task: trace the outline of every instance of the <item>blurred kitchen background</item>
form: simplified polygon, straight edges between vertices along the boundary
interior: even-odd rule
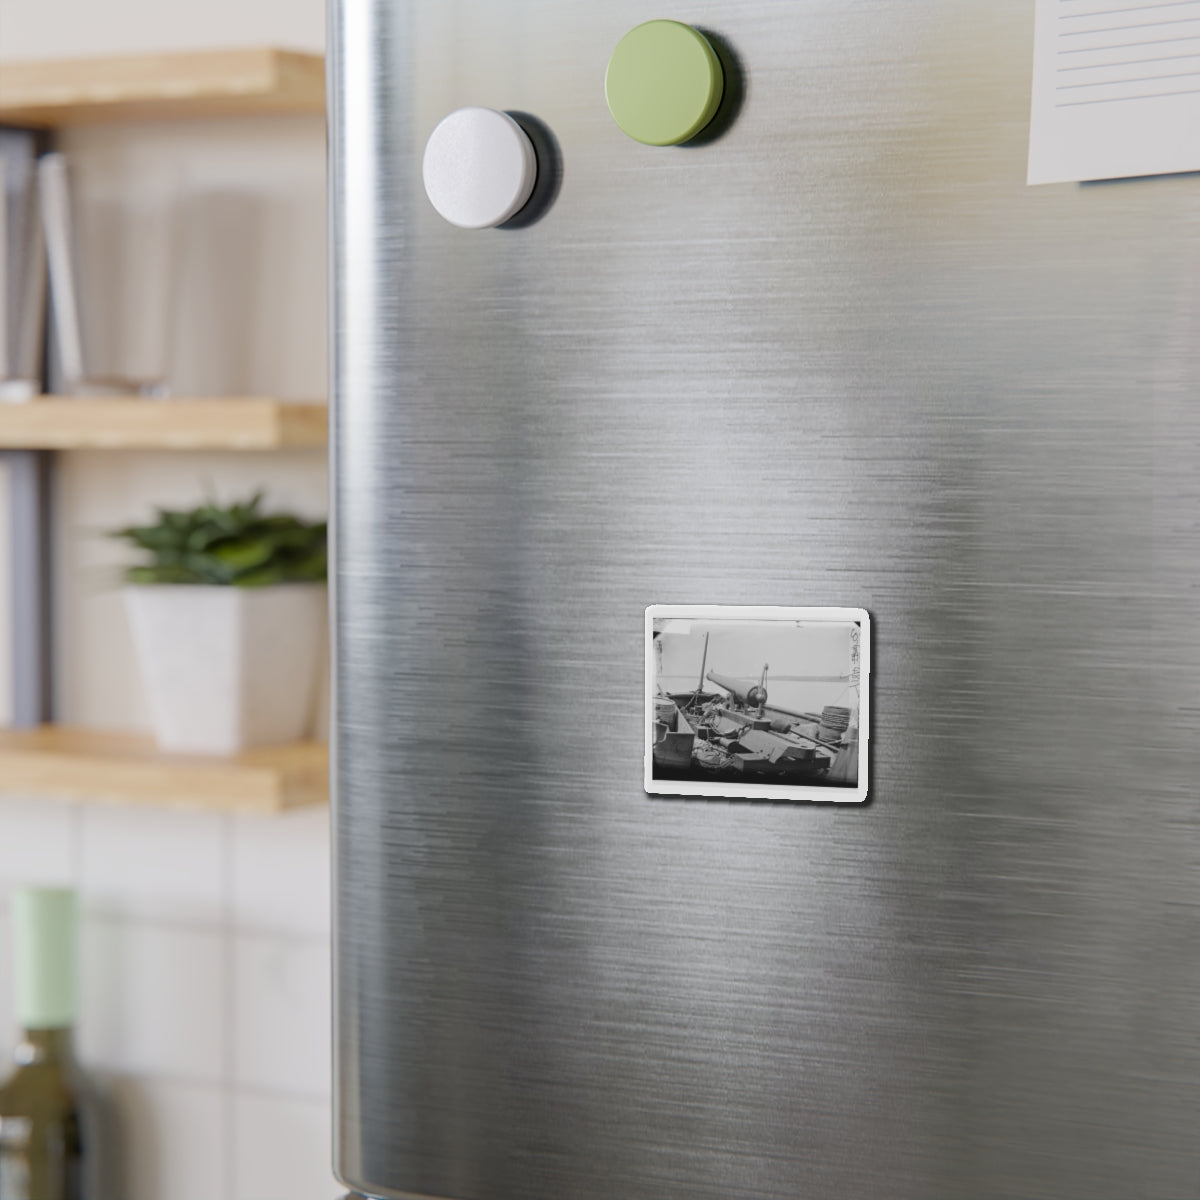
[[[328,809],[320,804],[271,817],[58,800],[7,793],[0,773],[0,1048],[6,1061],[15,1033],[11,1002],[9,893],[23,883],[71,884],[79,889],[84,912],[79,1056],[115,1098],[121,1127],[122,1195],[128,1200],[325,1200],[340,1193],[330,1173]],[[128,182],[159,177],[166,163],[180,178],[178,299],[170,333],[170,385],[177,395],[255,395],[317,399],[326,396],[324,120],[315,114],[127,122],[65,128],[56,144],[74,162],[117,172]],[[188,507],[212,495],[228,501],[264,488],[272,506],[316,517],[326,512],[326,468],[322,449],[266,453],[78,451],[59,454],[55,496],[56,717],[67,725],[144,731],[149,725],[116,571],[130,551],[99,533],[151,517],[152,505]],[[211,0],[189,3],[136,0],[6,0],[0,18],[0,72],[17,60],[201,49],[272,46],[321,53],[324,40],[324,0]],[[0,725],[10,716],[8,579],[0,579]],[[8,483],[0,468],[0,571],[8,570]]]

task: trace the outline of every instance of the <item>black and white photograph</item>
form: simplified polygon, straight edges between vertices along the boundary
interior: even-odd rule
[[[805,802],[861,802],[867,795],[869,615],[862,609],[656,605],[647,609],[647,691],[645,788],[652,795]]]

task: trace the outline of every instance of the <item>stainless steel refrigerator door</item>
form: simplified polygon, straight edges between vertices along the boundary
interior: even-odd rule
[[[337,1146],[340,1177],[363,1194],[487,1200],[777,1200],[1182,1197],[1200,1193],[1200,815],[1200,545],[1200,183],[1195,176],[1090,186],[1024,186],[1033,7],[971,0],[699,0],[648,7],[633,0],[334,0],[332,18],[337,670],[336,891]],[[873,613],[872,802],[853,809],[650,800],[642,790],[643,610],[653,602],[862,605]],[[468,103],[533,114],[554,131],[564,164],[557,203],[531,228],[469,233],[442,222],[421,191],[421,149],[439,118]],[[630,26],[663,15],[723,36],[745,72],[738,120],[709,145],[662,150],[629,141],[606,113],[602,83],[608,53]]]

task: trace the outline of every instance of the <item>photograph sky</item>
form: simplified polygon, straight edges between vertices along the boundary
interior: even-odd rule
[[[769,665],[768,686],[770,702],[792,709],[818,713],[826,704],[857,708],[858,694],[846,681],[824,682],[786,677],[826,677],[850,675],[850,623],[722,621],[667,618],[655,623],[660,632],[661,653],[657,655],[659,686],[668,693],[693,689],[698,685],[706,632],[710,635],[706,670],[745,680],[757,681],[765,663]],[[709,682],[704,689],[715,690]]]

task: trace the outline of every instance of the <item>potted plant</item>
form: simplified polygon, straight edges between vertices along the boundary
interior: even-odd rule
[[[112,534],[149,554],[150,561],[125,570],[125,599],[158,745],[165,751],[228,755],[253,746],[294,741],[309,734],[325,640],[326,525],[287,514],[264,514],[261,494],[245,502],[224,507],[209,503],[188,511],[158,510],[154,524],[124,528]]]

